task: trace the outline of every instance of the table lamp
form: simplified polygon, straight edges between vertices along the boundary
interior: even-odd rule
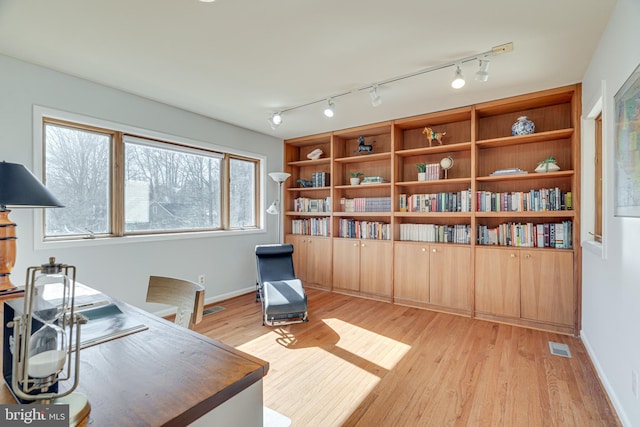
[[[11,291],[16,289],[9,278],[16,261],[16,242],[15,229],[16,225],[7,217],[11,211],[7,208],[32,208],[59,207],[63,206],[29,170],[22,165],[1,161],[0,166],[0,295],[4,292]]]
[[[75,267],[58,263],[51,257],[48,264],[27,268],[23,313],[15,316],[8,326],[13,328],[13,338],[12,389],[17,398],[26,403],[33,401],[43,404],[69,404],[69,425],[74,426],[85,420],[90,411],[90,406],[84,394],[74,392],[79,382],[80,352],[80,325],[87,322],[87,318],[75,312]],[[57,386],[71,380],[71,385],[62,390]]]
[[[278,183],[278,196],[276,200],[271,204],[267,210],[267,213],[273,215],[278,215],[277,224],[277,231],[278,241],[281,242],[280,229],[280,225],[281,217],[280,219],[281,207],[282,187],[284,182],[291,176],[289,173],[283,172],[273,172],[268,174],[274,181]]]

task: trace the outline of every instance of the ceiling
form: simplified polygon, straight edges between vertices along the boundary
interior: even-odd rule
[[[535,2],[448,0],[444,1],[420,0],[218,0],[212,3],[189,0],[0,0],[0,53],[86,79],[282,139],[340,129],[419,114],[580,82],[616,0],[539,0]],[[478,67],[476,61],[463,64],[467,85],[456,91],[449,86],[455,68],[447,68],[381,86],[378,91],[384,103],[373,108],[367,90],[357,91],[364,86],[483,52],[512,41],[514,51],[491,58],[489,80],[484,83],[472,80]],[[283,113],[283,124],[273,131],[267,120],[272,113],[346,92],[350,93],[335,100],[337,114],[330,120],[323,115],[324,101]]]

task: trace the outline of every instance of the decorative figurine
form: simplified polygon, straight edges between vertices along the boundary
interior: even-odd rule
[[[441,145],[443,144],[442,139],[446,134],[446,132],[437,132],[433,130],[433,129],[429,127],[425,127],[422,133],[425,134],[427,139],[429,143],[429,147],[433,146],[432,145],[432,141],[435,140]]]
[[[362,153],[367,154],[369,154],[373,152],[373,147],[374,146],[365,144],[365,138],[361,135],[358,139],[359,144],[357,148],[357,153],[362,154]],[[375,144],[375,141],[371,142]]]
[[[320,148],[316,148],[316,149],[307,154],[307,158],[311,160],[318,160],[321,156],[323,153],[323,152]]]
[[[313,183],[311,180],[307,180],[299,179],[296,181],[304,188],[313,187]]]
[[[554,172],[559,171],[560,169],[554,157],[552,156],[551,156],[541,162],[539,162],[537,167],[535,168],[535,172],[539,173]]]

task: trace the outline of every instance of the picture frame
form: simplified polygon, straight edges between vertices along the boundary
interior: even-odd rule
[[[614,136],[615,168],[614,216],[621,217],[640,217],[640,66],[639,64],[614,97],[615,132]]]

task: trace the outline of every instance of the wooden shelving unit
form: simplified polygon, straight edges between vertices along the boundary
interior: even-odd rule
[[[580,149],[580,84],[475,105],[285,141],[285,165],[292,178],[285,183],[285,238],[296,245],[296,269],[308,285],[369,298],[575,335],[580,329]],[[478,231],[508,223],[554,224],[571,221],[573,231],[570,249],[482,245]],[[521,193],[557,188],[562,194],[571,193],[572,210],[481,211],[477,193]],[[339,226],[346,220],[387,224],[390,230],[386,240],[339,237]],[[406,240],[406,230],[413,227],[437,229],[441,239],[448,230],[459,239],[468,232],[467,241],[452,243]],[[451,157],[453,164],[445,179],[418,181],[416,163],[438,164],[443,157]],[[329,237],[292,234],[292,221],[321,218],[329,224]],[[390,209],[372,212],[346,212],[345,199],[390,198]],[[293,212],[293,201],[299,197],[330,200],[332,212]],[[536,130],[532,135],[511,136],[511,126],[522,115],[535,122]],[[325,187],[300,188],[297,179],[310,180],[312,172],[325,172],[330,177]],[[382,178],[384,182],[364,185],[351,185],[349,179],[351,172],[361,172],[365,176]],[[535,174],[537,163],[551,156],[555,158],[561,171]],[[420,213],[400,206],[400,198],[430,200]],[[430,147],[423,133],[425,126],[445,133],[442,146],[435,141]],[[493,171],[518,167],[527,174],[492,176]],[[305,155],[318,147],[324,152],[319,160],[308,160]],[[362,137],[373,153],[360,153],[357,148]],[[322,269],[323,274],[317,275],[310,269]],[[469,203],[459,202],[466,196]]]

